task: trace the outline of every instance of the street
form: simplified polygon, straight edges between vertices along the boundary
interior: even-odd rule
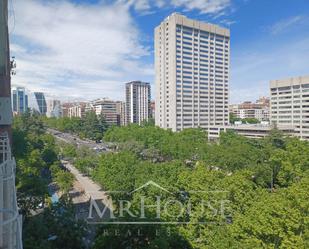
[[[76,208],[76,216],[80,219],[87,219],[89,212],[90,203],[89,200],[95,200],[98,205],[100,206],[100,210],[106,206],[111,207],[112,205],[109,198],[99,184],[95,183],[92,179],[87,176],[83,174],[68,161],[64,160],[61,160],[62,165],[74,176],[76,180],[74,184],[73,188],[70,192],[73,202]],[[75,145],[78,147],[85,146],[92,149],[98,153],[102,152],[105,153],[109,151],[108,147],[109,145],[105,143],[96,143],[90,140],[84,140],[74,135],[67,133],[60,132],[56,130],[47,128],[47,132],[53,135],[57,139],[67,143]],[[109,210],[104,214],[103,219],[108,219],[110,215]]]
[[[87,176],[86,176],[78,171],[70,162],[63,160],[61,160],[63,166],[71,173],[72,173],[81,186],[84,192],[88,197],[88,199],[90,198],[94,200],[102,200],[106,203],[108,198],[104,191],[100,186]]]
[[[89,200],[95,200],[101,211],[103,210],[105,206],[110,207],[112,206],[111,200],[99,184],[95,183],[93,180],[81,173],[69,162],[65,160],[61,160],[62,165],[74,176],[76,180],[74,184],[73,189],[69,192],[76,209],[76,215],[78,219],[82,219],[92,221],[88,219],[90,203]],[[110,215],[110,209],[108,208],[103,216],[100,221],[109,219]]]
[[[91,140],[87,139],[81,139],[77,136],[69,133],[60,132],[60,131],[53,129],[49,128],[48,127],[47,132],[51,134],[59,140],[64,141],[64,142],[76,145],[77,147],[84,146],[88,147],[88,148],[92,149],[97,152],[106,152],[111,150],[109,148],[110,144],[104,143],[97,143]]]

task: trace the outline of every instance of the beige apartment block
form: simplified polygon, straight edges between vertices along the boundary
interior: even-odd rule
[[[234,114],[237,118],[245,119],[246,118],[254,118],[260,121],[268,121],[269,119],[269,98],[263,97],[259,99],[254,103],[250,101],[247,101],[240,104],[234,104],[229,106],[229,112]]]
[[[271,122],[279,128],[285,125],[292,125],[295,129],[295,135],[303,139],[309,139],[309,75],[307,76],[297,77],[279,80],[274,80],[270,81],[271,104],[271,109],[270,118]]]
[[[120,120],[121,114],[118,106],[119,104],[119,102],[111,100],[107,98],[102,98],[104,99],[99,99],[92,102],[95,112],[97,116],[102,115],[103,115],[104,118],[107,124],[111,126],[114,125],[120,125]]]
[[[208,130],[212,127],[223,126],[228,125],[229,121],[229,79],[230,57],[230,31],[219,26],[189,19],[182,15],[175,13],[165,19],[159,26],[155,28],[155,66],[156,104],[155,121],[157,126],[175,131],[179,131],[186,128],[200,127]]]
[[[117,101],[116,104],[116,110],[119,115],[119,123],[120,121],[119,125],[121,126],[125,126],[126,124],[126,117],[125,106],[125,102],[121,101]]]
[[[68,112],[68,116],[71,118],[75,117],[82,118],[85,114],[86,111],[85,110],[87,103],[85,102],[81,102],[77,103],[74,103],[70,108],[69,106]]]

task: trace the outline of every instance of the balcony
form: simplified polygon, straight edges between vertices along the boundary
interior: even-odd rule
[[[0,249],[22,249],[22,221],[21,216],[18,211],[16,196],[15,179],[15,172],[16,166],[14,158],[12,158],[11,153],[9,140],[7,134],[3,135],[0,135]]]

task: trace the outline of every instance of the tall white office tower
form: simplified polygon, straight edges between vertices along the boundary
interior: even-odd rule
[[[149,83],[147,83],[139,81],[131,81],[133,82],[126,83],[126,111],[125,109],[126,117],[126,124],[135,123],[139,124],[139,125],[144,121],[148,121],[150,114],[151,87]]]
[[[273,124],[277,126],[278,129],[282,129],[282,127],[287,126],[291,126],[294,131],[294,135],[299,137],[302,139],[309,140],[309,75],[305,76],[290,78],[279,80],[274,80],[270,81],[270,86],[271,100],[270,104],[271,110],[270,119]]]
[[[155,28],[155,73],[156,95],[156,108],[155,119],[156,125],[165,129],[169,128],[176,132],[186,128],[202,127],[210,132],[214,128],[228,125],[229,121],[228,105],[229,91],[230,39],[230,30],[218,26],[189,19],[181,14],[174,13],[163,21],[159,26]]]

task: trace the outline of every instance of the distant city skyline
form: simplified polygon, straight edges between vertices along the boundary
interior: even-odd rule
[[[76,98],[78,97],[67,96],[62,98],[62,97],[51,94],[48,92],[41,91],[44,95],[46,99],[46,101],[53,100],[60,100],[62,104],[63,103],[71,103],[86,102],[90,102],[102,99],[109,99],[115,101],[120,101],[125,102],[126,99],[125,94],[122,96],[121,100],[107,96],[103,95],[96,98],[94,98],[90,96],[86,98],[84,97]],[[12,85],[12,89],[22,87],[24,87],[26,92],[30,97],[29,102],[29,107],[31,108],[38,109],[37,107],[37,103],[33,103],[36,101],[35,96],[36,91],[32,91],[26,87],[25,87],[21,85]],[[246,99],[236,102],[231,102],[228,104],[240,104],[244,102],[249,101],[254,102],[261,98],[269,98],[271,94],[266,95],[267,93],[264,95],[259,96],[255,99]],[[151,89],[151,102],[155,103],[155,96],[153,96],[153,89]],[[124,87],[123,92],[127,91],[126,90],[126,83],[123,83]],[[151,83],[151,87],[154,87],[153,83],[152,85]]]
[[[176,11],[194,19],[230,28],[231,32],[231,62],[230,103],[238,103],[269,95],[269,80],[309,74],[308,65],[309,17],[305,10],[309,8],[309,2],[301,0],[288,0],[281,4],[278,12],[278,2],[265,0],[255,1],[250,0],[166,1],[137,0],[133,1],[65,0],[57,1],[29,0],[27,1],[12,1],[14,7],[10,6],[10,23],[11,55],[16,57],[17,66],[16,75],[12,77],[12,84],[26,87],[33,92],[42,91],[63,101],[74,100],[89,100],[104,97],[108,97],[117,100],[124,100],[122,93],[125,88],[125,82],[140,80],[151,83],[154,97],[156,90],[154,86],[154,28],[167,16]],[[69,18],[65,13],[72,13],[73,18]],[[14,21],[14,15],[20,17]]]

